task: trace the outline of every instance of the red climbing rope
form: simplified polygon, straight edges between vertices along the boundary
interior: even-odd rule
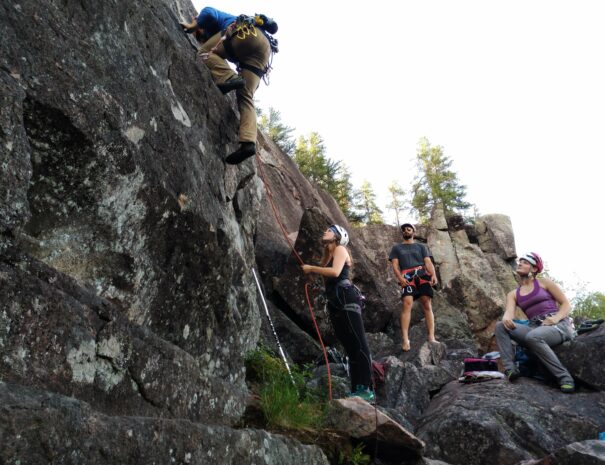
[[[305,263],[295,249],[293,244],[289,238],[287,232],[279,217],[279,214],[276,206],[264,172],[260,156],[257,151],[256,157],[257,163],[266,192],[276,220],[287,242],[301,266]],[[325,360],[327,371],[329,398],[332,401],[331,371],[327,354],[314,313],[309,294],[309,283],[305,283],[305,294],[311,316]]]
[[[283,234],[293,253],[301,265],[304,265],[304,262],[300,256],[295,249],[293,244],[289,238],[286,230],[283,224],[280,219],[276,206],[273,200],[273,197],[266,178],[258,152],[256,153],[257,164],[261,175],[261,179],[263,183],[271,206],[274,213],[275,218]]]
[[[309,289],[309,283],[305,283],[305,292],[307,301],[311,315],[318,337],[319,342],[322,349],[327,370],[329,400],[332,400],[332,396],[331,373],[330,366],[327,354],[320,332],[319,327],[316,321],[311,303],[310,301],[308,289]]]

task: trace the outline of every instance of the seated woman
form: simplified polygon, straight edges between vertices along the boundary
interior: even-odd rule
[[[360,397],[367,401],[374,401],[374,394],[371,388],[371,357],[367,342],[361,313],[362,307],[359,293],[349,279],[349,275],[352,265],[352,259],[346,247],[349,240],[347,231],[339,225],[332,225],[324,233],[322,239],[324,246],[324,252],[321,266],[303,265],[302,269],[305,274],[316,273],[324,277],[330,320],[335,331],[337,337],[343,346],[349,358],[352,396]]]
[[[570,303],[561,290],[552,280],[544,278],[539,279],[535,276],[543,270],[543,261],[539,255],[532,252],[520,257],[516,270],[520,280],[520,286],[507,295],[505,312],[501,322],[497,323],[495,333],[506,375],[511,382],[521,375],[513,360],[514,356],[511,339],[532,352],[558,381],[561,391],[567,393],[575,391],[574,380],[568,371],[561,363],[551,348],[573,338],[573,330],[568,315],[570,311]],[[523,310],[529,320],[529,325],[515,324],[513,318],[516,305]]]

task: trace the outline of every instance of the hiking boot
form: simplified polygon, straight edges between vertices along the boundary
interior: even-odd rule
[[[351,393],[346,396],[349,397],[359,397],[364,400],[370,403],[373,403],[375,399],[375,395],[373,391],[369,388],[365,386],[361,385],[358,385],[356,391]]]
[[[510,381],[508,382],[512,382],[515,380],[521,376],[519,375],[521,375],[519,370],[515,368],[516,369],[506,369],[504,373],[507,378]]]
[[[564,383],[566,384],[561,384],[560,387],[561,392],[566,393],[571,393],[575,392],[575,387],[574,383]]]
[[[238,164],[250,157],[256,154],[256,144],[253,142],[241,142],[239,149],[229,155],[226,159],[226,163],[234,165],[234,164]]]
[[[232,91],[237,89],[241,89],[245,87],[245,80],[240,76],[236,75],[226,81],[222,83],[217,84],[217,86],[222,93],[225,94]]]

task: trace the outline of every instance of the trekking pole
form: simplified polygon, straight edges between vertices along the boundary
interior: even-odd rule
[[[277,344],[278,349],[286,367],[293,385],[296,386],[293,376],[286,358],[285,354],[281,345],[267,306],[260,284],[253,266],[252,270],[254,278],[262,300],[265,311],[267,317],[275,339]]]

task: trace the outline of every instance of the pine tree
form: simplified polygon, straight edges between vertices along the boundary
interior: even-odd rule
[[[396,181],[392,181],[387,188],[389,192],[390,196],[390,201],[387,205],[387,208],[395,213],[396,222],[398,227],[400,226],[401,222],[400,214],[405,210],[405,191]]]
[[[353,189],[348,168],[340,161],[335,161],[328,158],[325,153],[324,141],[318,133],[314,132],[307,137],[301,136],[297,142],[293,158],[305,177],[327,191],[336,201],[346,217],[353,222],[359,222],[360,218],[355,210],[357,192]]]
[[[283,152],[292,157],[296,144],[291,134],[294,130],[294,129],[282,123],[280,112],[269,106],[268,114],[266,114],[261,110],[257,110],[259,128],[272,140],[278,145]]]
[[[429,219],[432,208],[436,205],[440,205],[447,216],[457,213],[462,213],[471,205],[464,200],[467,188],[459,183],[456,173],[451,169],[452,161],[443,154],[443,148],[439,146],[432,147],[426,137],[419,140],[419,146],[416,159],[418,171],[412,187],[412,206],[418,213],[420,220],[424,222]]]
[[[368,181],[363,181],[360,191],[359,203],[357,205],[361,219],[361,222],[365,224],[383,224],[382,212],[376,204],[376,196],[371,185]]]
[[[325,148],[323,140],[317,132],[312,132],[306,137],[301,135],[296,144],[293,157],[302,173],[311,181],[315,182],[321,187],[327,190],[329,182],[328,180],[329,176],[334,174],[334,171],[338,169],[333,162],[331,165],[325,154]]]
[[[348,167],[343,165],[336,183],[336,188],[334,193],[331,193],[337,202],[343,213],[349,221],[355,224],[361,222],[360,216],[355,211],[355,206],[358,201],[359,194],[354,188],[351,181],[351,176]]]

